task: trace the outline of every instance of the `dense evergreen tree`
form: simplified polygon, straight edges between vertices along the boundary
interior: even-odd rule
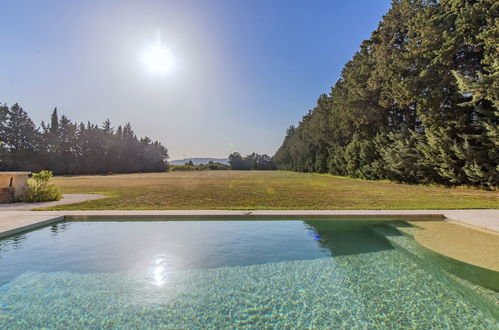
[[[21,168],[26,168],[29,164],[34,155],[38,154],[39,150],[40,135],[38,130],[26,112],[16,103],[8,109],[4,123],[2,142],[9,154],[9,162],[6,167]]]
[[[496,186],[499,182],[499,60],[497,54],[499,42],[499,2],[490,0],[396,0],[368,41],[364,41],[359,50],[345,66],[340,78],[328,95],[321,95],[315,107],[303,117],[298,126],[289,129],[282,145],[273,158],[278,168],[298,171],[329,172],[333,174],[372,179],[389,179],[412,183],[429,182],[433,183]]]
[[[114,172],[118,173],[137,172],[152,172],[165,171],[168,157],[167,149],[158,142],[152,141],[146,137],[138,139],[129,123],[115,130],[111,125],[110,121],[106,120],[101,127],[90,122],[77,124],[64,115],[60,118],[56,108],[52,113],[49,125],[42,122],[41,127],[37,128],[28,115],[17,103],[10,107],[4,105],[0,105],[0,170],[23,170],[38,171],[44,169],[50,170],[58,174],[85,174]]]
[[[0,103],[0,171],[3,171],[7,169],[10,162],[9,154],[4,141],[5,141],[6,138],[5,133],[8,116],[9,109],[7,105],[1,105]]]

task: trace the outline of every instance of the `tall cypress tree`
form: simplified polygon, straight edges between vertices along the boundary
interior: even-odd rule
[[[56,134],[58,134],[57,133],[59,129],[59,119],[57,111],[57,106],[56,109],[55,107],[51,116],[50,127],[50,129],[49,127],[51,133]]]

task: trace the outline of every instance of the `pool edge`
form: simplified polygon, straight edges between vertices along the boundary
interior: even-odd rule
[[[75,211],[0,211],[0,239],[23,231],[30,230],[52,223],[65,220],[83,220],[119,218],[132,219],[187,218],[242,218],[253,219],[261,217],[276,219],[304,218],[390,218],[428,220],[445,220],[454,221],[460,224],[494,233],[499,234],[499,210],[491,209],[475,210],[263,210],[247,211],[225,210],[111,210],[91,211],[87,210]]]
[[[416,213],[412,211],[409,213],[400,212],[360,211],[273,211],[226,211],[204,210],[188,210],[182,211],[178,210],[170,211],[159,210],[155,211],[149,210],[145,211],[45,211],[0,211],[0,239],[26,231],[28,231],[61,221],[95,220],[130,219],[174,219],[189,218],[202,220],[203,219],[227,219],[231,218],[246,219],[268,218],[273,219],[312,218],[387,218],[408,219],[429,220],[444,220],[445,216],[440,213]]]
[[[476,230],[492,233],[499,236],[499,232],[496,228],[499,223],[499,210],[264,210],[246,211],[224,210],[109,210],[105,211],[0,211],[0,239],[24,232],[29,231],[62,221],[81,221],[127,219],[131,220],[178,219],[206,220],[217,219],[237,219],[241,220],[274,219],[326,219],[345,218],[369,219],[384,219],[408,221],[447,221]],[[438,251],[433,251],[443,256],[450,257]],[[488,227],[491,222],[493,224],[492,228]],[[469,263],[465,261],[457,259],[462,262]]]
[[[54,216],[47,218],[49,219],[44,219],[40,220],[38,219],[31,223],[26,224],[3,231],[0,232],[0,239],[20,233],[27,231],[33,230],[39,228],[55,223],[60,222],[66,220],[64,215],[60,215],[58,216]]]

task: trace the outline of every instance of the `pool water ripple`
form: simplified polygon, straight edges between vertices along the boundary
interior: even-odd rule
[[[333,327],[338,328],[468,328],[489,329],[498,327],[497,320],[473,305],[444,281],[440,280],[403,251],[393,247],[358,223],[351,225],[344,223],[334,225],[315,220],[311,221],[285,221],[205,222],[201,224],[189,222],[146,222],[142,223],[118,222],[70,223],[57,239],[47,240],[47,228],[25,234],[24,245],[14,247],[4,241],[0,246],[0,277],[4,282],[0,289],[0,328],[190,328],[194,327],[213,328]],[[28,247],[50,249],[51,258],[73,256],[68,260],[59,260],[44,268],[39,266],[45,259],[21,265],[11,261],[16,256],[29,261],[35,252]],[[71,245],[91,250],[81,253],[79,259]],[[70,242],[83,236],[97,239]],[[3,271],[6,264],[17,270]],[[127,240],[140,254],[124,244]],[[101,262],[91,261],[97,256],[102,257]]]

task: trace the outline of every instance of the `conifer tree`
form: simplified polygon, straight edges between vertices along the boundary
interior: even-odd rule
[[[120,127],[115,131],[108,120],[100,127],[89,122],[77,124],[73,122],[65,115],[59,117],[56,108],[52,113],[49,126],[42,122],[41,131],[36,127],[27,114],[19,105],[15,103],[12,107],[0,106],[0,170],[25,170],[38,171],[42,169],[48,169],[57,174],[77,174],[119,172],[123,173],[141,171],[167,171],[168,150],[157,141],[153,141],[146,137],[139,140],[136,136],[130,124],[126,124],[124,128]]]
[[[491,187],[497,187],[499,168],[499,103],[499,58],[496,53],[499,42],[499,2],[491,0],[460,1],[456,0],[393,0],[392,6],[370,38],[362,43],[359,50],[343,68],[340,78],[333,87],[329,95],[320,95],[317,106],[306,114],[296,127],[287,131],[283,143],[273,158],[279,169],[322,172],[326,162],[328,171],[333,174],[374,179],[381,178],[413,183],[469,184]]]

